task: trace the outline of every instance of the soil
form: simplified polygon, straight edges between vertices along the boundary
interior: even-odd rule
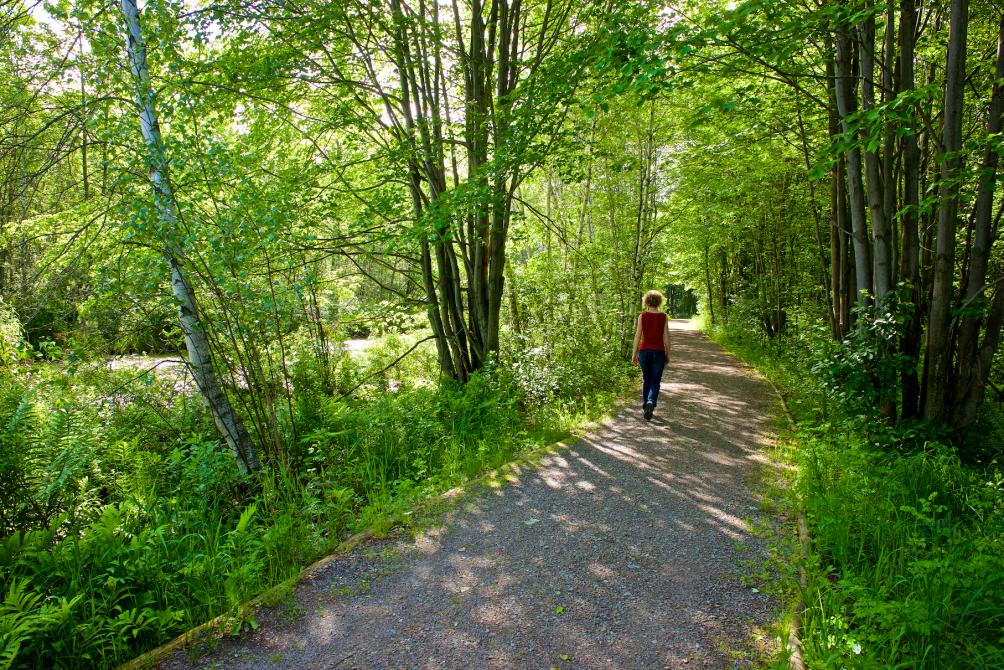
[[[193,663],[191,650],[169,657],[161,668],[427,669],[494,668],[753,668],[765,653],[765,631],[778,617],[779,604],[751,583],[748,564],[766,558],[763,540],[750,530],[760,515],[753,475],[772,466],[762,451],[768,439],[765,417],[773,412],[774,398],[764,383],[683,321],[671,321],[674,343],[653,422],[643,420],[640,398],[600,430],[544,459],[501,488],[487,488],[457,505],[420,533],[406,533],[361,547],[300,584],[286,602],[258,613],[259,629],[239,639],[225,639]]]

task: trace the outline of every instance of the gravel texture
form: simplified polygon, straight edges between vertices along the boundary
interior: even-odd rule
[[[751,533],[748,520],[758,516],[758,500],[748,484],[758,468],[770,465],[760,451],[765,441],[764,418],[774,401],[767,387],[683,321],[673,321],[674,348],[654,421],[645,423],[639,406],[626,410],[605,427],[523,472],[518,481],[475,495],[416,538],[402,536],[362,547],[297,587],[294,600],[259,613],[260,628],[241,639],[224,641],[194,664],[184,652],[167,659],[161,667],[341,669],[398,668],[444,669],[463,668],[749,668],[758,652],[751,635],[777,617],[778,602],[741,582],[744,561],[765,556],[762,542]]]

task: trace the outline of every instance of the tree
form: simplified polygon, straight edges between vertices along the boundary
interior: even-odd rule
[[[790,89],[794,99],[773,104],[798,119],[797,134],[780,125],[780,136],[792,136],[802,147],[809,178],[830,175],[829,231],[816,223],[818,249],[823,250],[819,287],[826,292],[826,316],[837,339],[850,333],[850,306],[862,292],[884,304],[908,301],[901,313],[909,316],[894,347],[884,349],[889,360],[876,363],[901,367],[898,384],[885,377],[877,391],[883,415],[890,419],[924,417],[951,425],[960,439],[973,424],[1000,335],[999,282],[990,219],[998,165],[996,141],[1001,116],[997,64],[986,58],[967,69],[966,53],[994,53],[999,31],[989,32],[982,20],[976,33],[968,30],[975,11],[999,25],[1000,11],[953,2],[946,18],[941,4],[918,9],[914,2],[882,3],[865,0],[814,7],[785,3],[765,7],[752,2],[729,8],[709,4],[693,12],[690,31],[676,31],[666,44],[688,43],[687,57],[704,61],[711,82],[725,76],[760,75]],[[704,274],[709,293],[720,292],[718,318],[726,318],[727,294],[738,291],[731,278],[738,266],[720,257],[721,282],[710,281],[712,254],[708,254]],[[967,80],[977,94],[967,100]],[[969,161],[980,163],[978,169],[966,169]],[[708,29],[714,31],[717,40],[706,39]]]
[[[257,471],[260,467],[249,433],[220,385],[213,361],[209,340],[201,318],[195,292],[185,270],[185,253],[181,241],[183,235],[169,174],[169,168],[157,116],[155,92],[151,84],[138,9],[135,0],[121,0],[129,60],[134,80],[140,129],[146,146],[149,176],[158,223],[157,234],[161,243],[163,256],[169,267],[172,293],[177,303],[179,320],[188,354],[188,362],[200,392],[208,405],[216,427],[244,471]]]
[[[571,49],[569,35],[581,22],[571,2],[512,3],[508,0],[449,7],[396,0],[386,7],[328,4],[312,7],[313,29],[291,28],[289,12],[299,15],[301,9],[270,5],[259,10],[274,40],[283,43],[283,62],[293,78],[325,84],[320,96],[332,100],[328,113],[333,123],[366,137],[401,169],[387,178],[405,183],[410,200],[411,230],[401,232],[417,244],[416,263],[443,373],[463,382],[499,348],[507,243],[517,189],[549,152],[584,63]],[[362,201],[369,202],[374,189],[371,174],[365,182],[342,181]],[[244,13],[234,9],[226,18],[240,26]],[[383,217],[393,220],[395,215],[383,209]]]

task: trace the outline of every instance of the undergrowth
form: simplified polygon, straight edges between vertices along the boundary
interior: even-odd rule
[[[803,507],[812,538],[805,567],[807,577],[801,637],[809,668],[1004,668],[1004,485],[999,450],[984,449],[985,461],[967,464],[939,430],[921,423],[890,425],[828,391],[817,364],[826,355],[821,335],[805,332],[785,337],[780,347],[738,332],[714,331],[712,337],[763,373],[782,390],[798,422],[781,452],[798,468],[789,493],[790,514]],[[989,444],[1001,444],[1000,424],[993,421],[995,407],[990,402],[976,438]]]
[[[624,370],[612,364],[597,373],[607,381],[586,391],[552,385],[529,392],[519,366],[500,364],[463,384],[430,381],[419,372],[378,376],[349,397],[314,392],[306,382],[297,393],[294,410],[298,439],[288,458],[253,476],[240,474],[229,452],[212,437],[211,424],[196,402],[150,379],[130,381],[125,374],[100,376],[39,368],[26,375],[0,377],[0,664],[4,668],[109,668],[220,614],[231,611],[265,589],[295,577],[303,566],[334,549],[347,534],[369,528],[380,534],[404,519],[418,500],[456,486],[531,449],[555,441],[575,425],[605,413],[617,398]]]

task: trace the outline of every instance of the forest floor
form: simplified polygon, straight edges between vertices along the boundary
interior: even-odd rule
[[[778,618],[779,602],[759,590],[751,571],[764,568],[765,542],[750,528],[763,522],[755,478],[774,467],[763,452],[769,438],[766,422],[775,402],[768,386],[683,321],[673,321],[674,347],[654,421],[647,424],[634,404],[594,433],[544,458],[501,487],[484,487],[422,526],[363,546],[299,584],[286,601],[258,613],[259,628],[239,639],[227,639],[193,662],[191,649],[166,659],[161,668],[430,669],[477,668],[752,668],[773,651],[769,627]]]

